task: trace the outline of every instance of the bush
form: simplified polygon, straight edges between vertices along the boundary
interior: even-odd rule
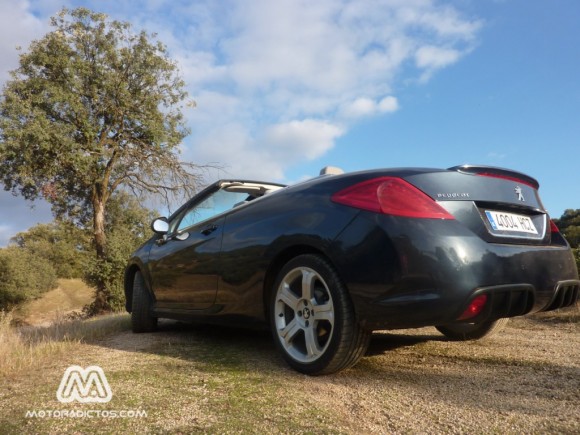
[[[130,237],[121,237],[117,234],[109,235],[107,246],[107,254],[105,259],[90,258],[89,262],[84,280],[88,285],[96,287],[100,283],[104,283],[109,292],[107,301],[112,310],[117,312],[125,310],[124,279],[124,272],[127,260],[136,247]],[[94,314],[94,307],[88,307],[88,314]]]
[[[44,292],[56,287],[57,283],[57,278],[56,273],[50,262],[43,258],[33,254],[26,250],[14,247],[8,247],[10,248],[0,249],[0,309],[7,309],[17,304],[37,297]]]
[[[53,223],[39,224],[23,232],[19,233],[11,239],[11,244],[24,249],[37,256],[47,259],[51,263],[57,274],[58,278],[82,278],[86,270],[86,266],[90,253],[90,237],[85,230],[78,227],[71,223],[56,219]]]

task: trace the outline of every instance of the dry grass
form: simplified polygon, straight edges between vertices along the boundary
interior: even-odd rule
[[[65,354],[80,343],[89,342],[115,332],[130,328],[128,315],[117,315],[105,316],[84,321],[67,319],[70,314],[82,310],[83,306],[91,302],[94,296],[94,290],[78,279],[59,279],[59,287],[44,294],[41,298],[25,303],[12,312],[0,312],[0,376],[10,376],[46,365],[46,361],[53,360]]]
[[[118,331],[129,329],[129,316],[118,314],[106,316],[84,321],[78,320],[68,321],[64,318],[58,319],[48,327],[31,326],[17,327],[12,326],[13,320],[12,313],[0,312],[0,376],[11,376],[29,370],[45,366],[47,362],[67,352],[78,344],[91,341]]]
[[[93,300],[94,296],[94,289],[88,286],[81,279],[59,279],[57,288],[43,294],[41,298],[30,301],[23,304],[16,309],[13,314],[13,318],[16,323],[31,325],[41,325],[48,326],[54,321],[74,311],[79,311]]]

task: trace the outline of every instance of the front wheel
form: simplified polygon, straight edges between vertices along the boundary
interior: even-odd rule
[[[354,309],[346,288],[330,264],[321,256],[308,254],[296,257],[287,263],[278,274],[270,303],[270,317],[274,339],[277,346],[287,363],[299,372],[312,375],[329,374],[352,366],[363,356],[367,349],[371,333],[362,329],[356,320]]]
[[[496,320],[475,323],[460,323],[440,326],[436,326],[437,330],[452,340],[461,341],[475,340],[492,337],[504,329],[509,320],[508,318],[504,318]]]

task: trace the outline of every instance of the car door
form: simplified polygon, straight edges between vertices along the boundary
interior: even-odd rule
[[[220,254],[225,218],[224,212],[230,209],[237,203],[245,199],[247,195],[219,189],[190,204],[170,222],[170,232],[164,238],[160,238],[150,251],[150,270],[157,308],[192,309],[207,309],[213,305],[216,297],[220,264]]]

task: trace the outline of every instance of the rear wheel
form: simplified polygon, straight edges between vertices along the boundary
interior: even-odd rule
[[[356,320],[355,313],[346,288],[330,264],[322,256],[308,254],[296,257],[287,263],[278,274],[270,303],[270,318],[275,342],[282,355],[289,365],[300,372],[312,375],[329,374],[352,366],[363,356],[368,346],[371,333],[362,329]]]
[[[153,316],[152,312],[153,306],[153,301],[151,296],[147,289],[141,272],[137,271],[135,274],[133,284],[132,305],[131,320],[133,332],[137,333],[144,332],[151,332],[157,329],[157,318]]]
[[[477,323],[460,323],[441,326],[436,326],[437,330],[452,340],[460,341],[475,340],[492,337],[504,329],[509,320],[508,317],[496,320],[488,321]]]

